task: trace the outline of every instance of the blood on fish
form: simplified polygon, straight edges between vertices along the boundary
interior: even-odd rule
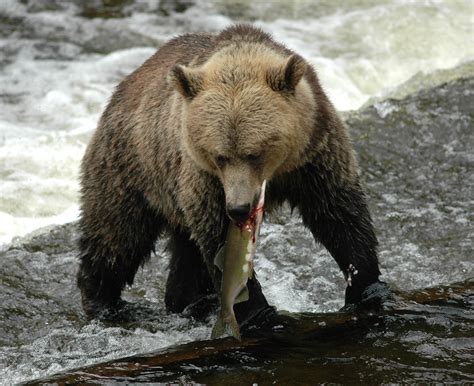
[[[244,231],[251,233],[252,235],[252,243],[256,243],[256,230],[257,218],[260,212],[264,213],[263,212],[263,206],[255,207],[248,219],[243,223],[239,223],[238,226],[243,234]]]

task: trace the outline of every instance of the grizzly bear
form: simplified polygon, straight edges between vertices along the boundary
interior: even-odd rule
[[[357,161],[346,129],[321,87],[314,69],[300,56],[272,39],[268,34],[253,26],[239,25],[227,28],[219,34],[195,33],[176,37],[163,46],[139,68],[119,84],[103,114],[84,156],[81,175],[80,262],[78,285],[81,291],[83,308],[88,316],[96,317],[104,311],[117,309],[122,305],[121,292],[127,284],[131,285],[138,268],[149,258],[158,237],[168,234],[171,259],[165,297],[166,307],[173,312],[182,312],[188,305],[219,291],[221,274],[214,264],[215,255],[224,242],[229,221],[242,222],[250,215],[256,203],[263,180],[267,180],[266,211],[271,211],[286,202],[300,212],[304,224],[335,259],[349,283],[346,290],[346,304],[356,303],[367,286],[378,281],[380,275],[376,250],[377,242],[359,175]],[[242,323],[269,307],[257,280],[254,276],[248,283],[250,300],[235,306],[237,318]]]

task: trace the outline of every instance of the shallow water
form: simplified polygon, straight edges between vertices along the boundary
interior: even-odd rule
[[[179,32],[207,29],[217,30],[232,22],[228,15],[240,19],[255,15],[258,23],[314,62],[326,87],[339,109],[356,108],[370,96],[384,92],[418,71],[446,67],[473,56],[474,49],[468,44],[472,27],[469,20],[471,5],[467,2],[383,2],[357,1],[344,10],[339,2],[325,2],[316,10],[308,0],[275,13],[269,11],[264,1],[235,7],[227,1],[202,3],[188,11],[168,17],[142,12],[150,7],[144,2],[125,10],[126,18],[86,19],[78,15],[82,12],[62,1],[59,10],[39,11],[15,0],[0,3],[0,23],[10,28],[0,28],[0,235],[2,242],[45,224],[69,221],[77,216],[77,167],[88,139],[115,83],[149,56],[162,41]],[[473,71],[466,80],[398,101],[383,101],[366,110],[345,116],[359,155],[379,238],[383,278],[393,287],[407,290],[448,284],[473,277],[473,241],[474,185],[473,174]],[[65,226],[31,235],[0,248],[0,383],[9,384],[128,355],[153,351],[166,346],[208,338],[213,317],[201,321],[166,313],[163,302],[167,257],[160,243],[156,257],[138,273],[136,284],[126,292],[125,298],[151,308],[138,323],[114,325],[85,321],[74,279],[77,266],[74,239],[78,236],[74,226]],[[265,221],[256,266],[265,295],[278,309],[296,312],[336,312],[343,304],[344,279],[328,253],[316,246],[297,216],[284,212]],[[403,339],[422,357],[443,358],[473,345],[468,328],[456,339],[438,337],[434,333],[396,336],[402,351],[407,347]],[[412,364],[385,355],[379,362],[371,362],[374,368],[395,369],[395,374],[413,374],[404,367]],[[442,313],[429,321],[433,327],[450,323],[450,316]],[[323,344],[320,355],[331,359]],[[370,344],[380,342],[376,334]],[[334,362],[348,358],[335,356]],[[440,367],[449,372],[449,364]]]
[[[72,1],[35,1],[3,0],[0,7],[0,244],[47,224],[71,221],[77,217],[78,166],[88,140],[115,85],[127,74],[137,67],[171,36],[190,31],[217,31],[236,21],[253,21],[308,59],[317,69],[324,87],[337,107],[342,110],[358,108],[370,97],[387,92],[416,73],[451,67],[474,56],[472,20],[473,4],[469,1],[424,2],[402,1],[286,1],[200,1],[183,13],[174,13],[166,17],[158,11],[158,2],[139,1],[114,8],[79,7]],[[81,15],[125,16],[121,18],[87,18]]]
[[[373,313],[290,314],[281,313],[272,320],[273,327],[248,336],[240,343],[231,338],[215,341],[200,341],[177,346],[66,372],[56,376],[43,378],[43,382],[62,384],[93,382],[132,382],[136,383],[169,382],[236,385],[249,384],[285,384],[300,385],[334,383],[353,384],[370,384],[436,382],[472,382],[474,378],[473,357],[474,339],[468,338],[473,332],[473,280],[439,288],[398,294],[380,311]]]

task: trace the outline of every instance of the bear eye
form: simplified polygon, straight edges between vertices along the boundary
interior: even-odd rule
[[[263,154],[261,153],[254,153],[246,155],[246,160],[252,163],[257,163],[261,161],[263,156]]]
[[[221,168],[228,162],[229,158],[225,156],[221,155],[219,155],[215,157],[215,162],[218,167]]]

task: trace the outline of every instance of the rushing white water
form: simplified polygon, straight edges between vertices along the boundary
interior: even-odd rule
[[[252,21],[307,58],[318,71],[323,85],[339,110],[356,109],[371,96],[383,94],[417,73],[451,67],[474,56],[472,21],[473,3],[469,1],[330,1],[314,2],[305,0],[295,1],[201,1],[183,13],[164,17],[159,14],[157,2],[139,1],[125,9],[126,17],[114,19],[88,19],[80,16],[81,9],[65,1],[60,9],[49,10],[46,6],[36,8],[19,0],[3,0],[0,5],[0,13],[6,21],[0,36],[0,243],[10,241],[13,236],[22,235],[45,224],[66,222],[77,218],[78,175],[79,163],[88,140],[104,107],[116,84],[154,52],[157,46],[172,36],[184,32],[205,30],[216,31],[236,21]]]

